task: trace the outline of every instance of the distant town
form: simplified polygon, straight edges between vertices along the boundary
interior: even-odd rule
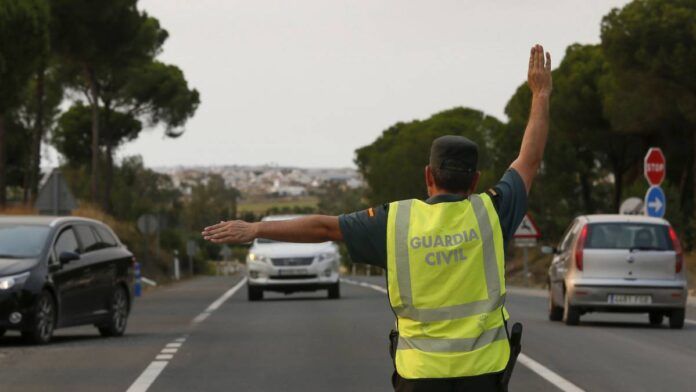
[[[357,170],[349,168],[304,168],[269,165],[258,166],[227,165],[223,166],[191,166],[153,167],[152,170],[169,175],[177,186],[190,181],[194,181],[211,174],[218,174],[225,180],[226,184],[239,190],[243,197],[265,196],[292,197],[306,196],[313,190],[329,182],[336,183],[355,189],[363,186],[363,180]]]

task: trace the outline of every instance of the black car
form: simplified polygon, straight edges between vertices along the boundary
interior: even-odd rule
[[[55,328],[93,324],[103,336],[120,336],[124,334],[131,305],[135,259],[110,228],[99,221],[74,217],[19,216],[0,216],[0,337],[9,329],[19,330],[24,338],[31,343],[43,344],[49,342]]]

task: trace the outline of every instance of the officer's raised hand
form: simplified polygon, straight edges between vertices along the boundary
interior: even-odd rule
[[[531,189],[532,183],[541,164],[549,127],[549,100],[552,89],[551,58],[549,53],[545,53],[543,47],[537,44],[531,48],[528,70],[528,84],[532,94],[532,104],[529,119],[521,145],[519,154],[516,160],[511,164],[511,168],[516,170],[524,182],[527,192]]]
[[[540,45],[534,45],[531,49],[528,72],[528,83],[533,95],[549,96],[552,90],[551,63],[551,57],[549,52],[544,53],[544,48]]]

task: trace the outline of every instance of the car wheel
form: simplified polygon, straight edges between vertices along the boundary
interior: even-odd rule
[[[335,284],[329,287],[328,292],[328,298],[333,299],[339,299],[340,297],[340,284],[341,283],[337,282]]]
[[[37,302],[32,319],[32,325],[27,329],[21,331],[21,334],[25,341],[31,344],[46,344],[51,340],[56,322],[56,306],[53,297],[49,292],[44,290],[41,294]]]
[[[677,309],[671,311],[669,317],[669,324],[670,328],[675,329],[679,329],[683,328],[685,320],[685,309]]]
[[[567,293],[565,296],[565,301],[563,315],[563,320],[566,325],[574,326],[579,324],[580,317],[580,313],[578,308],[574,306],[569,305],[569,299]]]
[[[258,301],[263,299],[263,291],[261,288],[255,287],[251,285],[247,285],[248,291],[248,300],[251,301]]]
[[[659,312],[650,312],[649,315],[649,321],[651,325],[661,325],[663,321],[663,314]]]
[[[560,306],[557,306],[553,300],[552,292],[553,291],[549,290],[549,301],[548,299],[549,307],[549,316],[548,316],[550,321],[561,321],[563,318],[564,308]]]
[[[119,285],[114,290],[111,298],[109,319],[106,324],[98,325],[97,327],[101,335],[105,337],[112,337],[121,336],[125,333],[129,312],[128,296],[124,287]]]

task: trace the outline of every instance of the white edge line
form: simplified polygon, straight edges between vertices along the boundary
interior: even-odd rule
[[[583,392],[585,391],[566,379],[524,354],[520,353],[518,357],[519,362],[564,392]]]
[[[152,361],[150,364],[128,389],[127,392],[143,392],[147,391],[152,384],[167,365],[169,361]]]
[[[558,388],[565,392],[583,392],[585,391],[566,379],[537,362],[521,352],[518,357],[519,362]],[[376,285],[344,278],[340,279],[346,283],[369,288],[383,293],[387,293],[386,289],[380,286]],[[696,321],[686,320],[687,323],[692,323],[696,324]]]
[[[696,321],[694,320],[685,319],[685,323],[692,325],[696,325]]]

